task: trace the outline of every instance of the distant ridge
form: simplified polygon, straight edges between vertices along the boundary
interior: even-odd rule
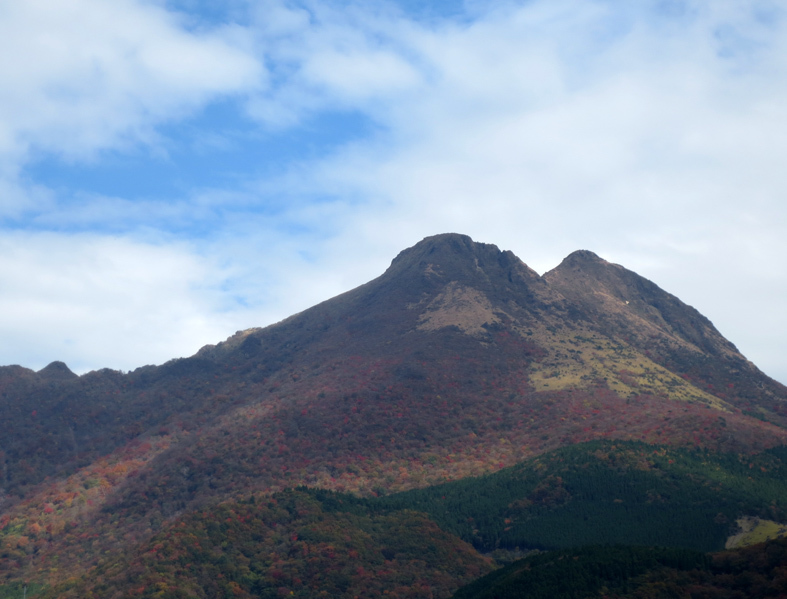
[[[56,360],[37,372],[40,377],[51,380],[67,380],[77,378],[77,375],[70,370],[65,363]]]

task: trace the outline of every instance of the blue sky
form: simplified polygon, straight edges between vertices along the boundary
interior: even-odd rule
[[[759,367],[787,382],[787,200],[787,14],[781,1],[573,0],[398,2],[136,0],[0,1],[0,46],[6,59],[0,66],[0,290],[0,363],[39,368],[60,359],[79,372],[105,367],[125,370],[193,353],[244,328],[270,324],[379,275],[400,250],[431,234],[455,230],[512,251],[541,273],[575,249],[588,249],[638,272],[700,310]]]

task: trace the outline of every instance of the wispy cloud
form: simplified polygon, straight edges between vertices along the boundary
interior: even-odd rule
[[[177,16],[150,4],[123,0],[110,4],[96,0],[75,0],[67,4],[45,0],[22,2],[4,2],[0,33],[0,48],[6,58],[0,66],[0,76],[3,82],[0,97],[0,150],[6,163],[16,167],[34,151],[55,153],[69,159],[95,158],[99,150],[141,143],[155,143],[157,125],[168,120],[182,118],[218,95],[242,92],[264,84],[265,72],[260,62],[247,52],[249,42],[243,29],[226,25],[208,33],[191,33],[184,31]]]

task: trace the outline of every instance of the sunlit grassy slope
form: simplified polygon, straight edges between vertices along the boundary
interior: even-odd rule
[[[540,361],[533,364],[530,380],[537,391],[552,391],[586,387],[597,382],[602,383],[621,396],[628,397],[643,394],[662,396],[679,401],[698,402],[727,412],[731,408],[727,402],[699,388],[650,359],[646,355],[623,342],[586,330],[577,332],[572,330],[551,331],[543,329],[534,333],[532,337],[540,346],[549,348],[547,355]]]

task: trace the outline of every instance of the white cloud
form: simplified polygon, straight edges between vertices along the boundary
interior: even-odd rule
[[[213,343],[234,332],[232,317],[222,315],[229,306],[219,292],[223,274],[220,268],[210,260],[196,255],[184,244],[156,245],[95,235],[70,236],[47,233],[4,234],[0,244],[0,334],[4,340],[0,355],[0,364],[20,364],[37,369],[54,360],[65,360],[75,372],[98,368],[132,369],[145,363],[159,363],[183,355],[190,355],[206,343]]]
[[[249,113],[270,128],[290,127],[322,110],[361,110],[373,114],[381,102],[388,103],[421,85],[421,74],[401,36],[413,26],[381,4],[335,6],[325,2],[306,2],[296,7],[274,0],[255,3],[254,18],[258,51],[272,64],[271,87],[252,99],[249,105]]]
[[[168,119],[181,119],[216,95],[249,91],[263,83],[265,69],[248,53],[248,37],[240,27],[228,26],[206,33],[189,33],[180,26],[177,16],[153,5],[125,0],[116,0],[110,3],[99,0],[27,0],[23,2],[3,0],[0,7],[0,52],[5,58],[0,65],[0,153],[6,165],[18,166],[32,148],[73,158],[92,157],[96,151],[129,143],[152,142],[156,137],[154,126]]]

